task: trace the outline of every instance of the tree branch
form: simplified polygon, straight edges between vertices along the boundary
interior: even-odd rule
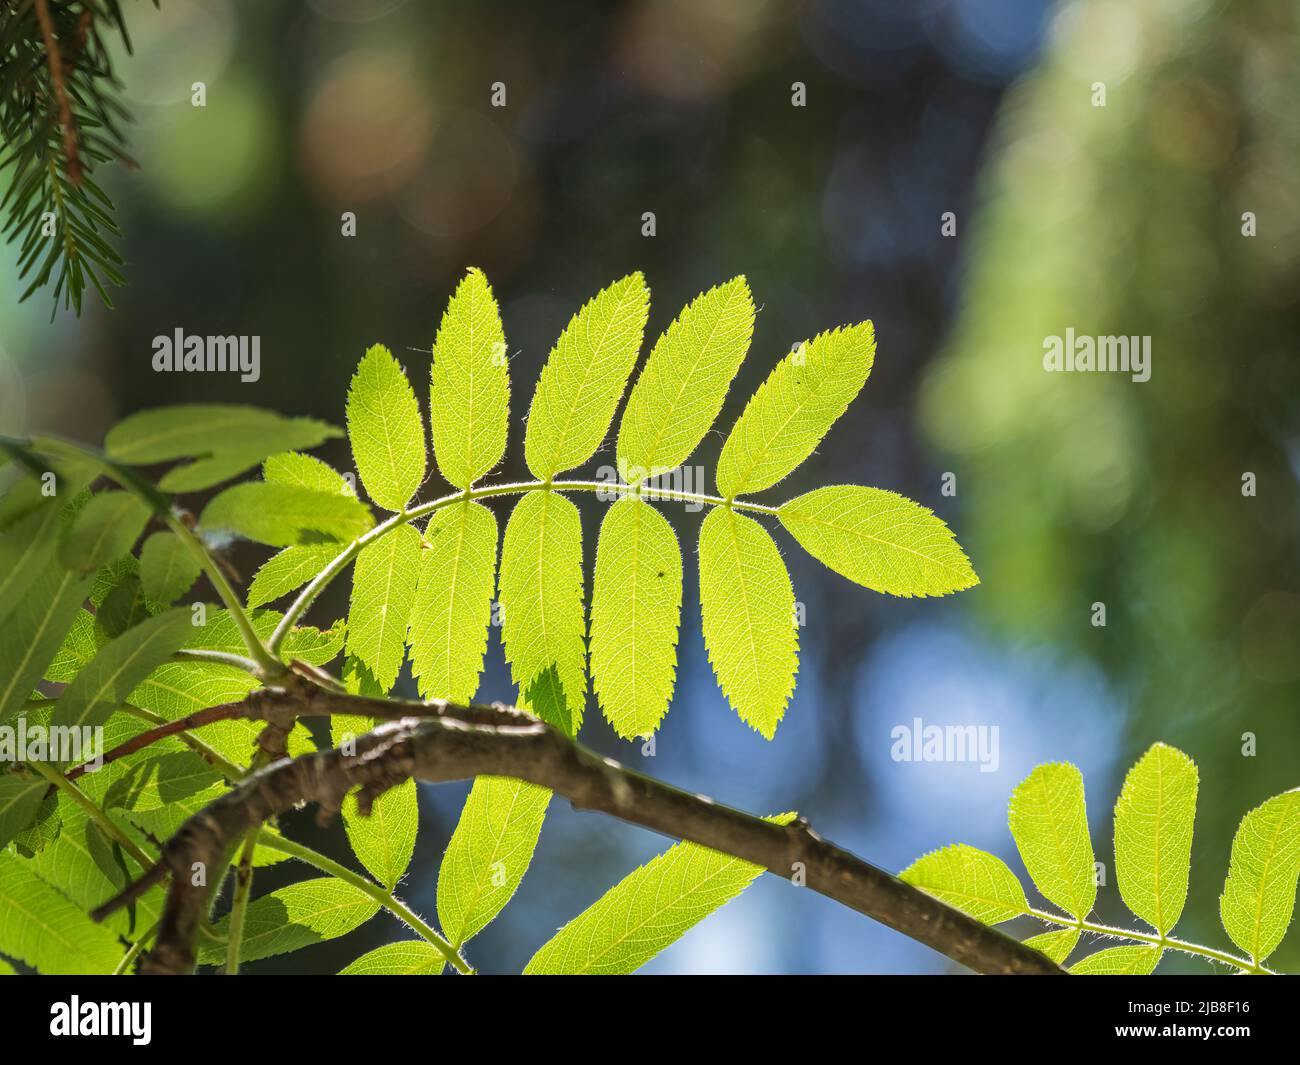
[[[1065,971],[1038,952],[822,839],[803,819],[782,827],[674,788],[594,754],[537,719],[509,707],[465,707],[443,702],[415,704],[338,694],[306,684],[254,693],[244,706],[249,718],[274,720],[288,714],[359,714],[392,719],[356,740],[355,749],[318,752],[266,767],[186,821],[164,847],[158,867],[173,873],[155,946],[140,966],[143,972],[180,974],[193,972],[196,962],[195,938],[208,909],[212,886],[193,887],[194,869],[221,870],[247,832],[302,802],[315,802],[322,821],[334,816],[348,792],[359,786],[358,805],[363,815],[384,791],[410,778],[438,783],[484,775],[509,776],[543,786],[567,798],[576,809],[597,811],[752,862],[786,879],[801,870],[807,886],[916,940],[979,972],[994,974],[1061,974]],[[91,915],[100,920],[119,906],[129,890]]]

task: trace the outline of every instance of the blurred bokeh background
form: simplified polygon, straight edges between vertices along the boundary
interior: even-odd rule
[[[1109,864],[1111,806],[1126,768],[1155,739],[1181,746],[1203,770],[1190,898],[1181,933],[1224,945],[1216,908],[1235,822],[1247,809],[1300,782],[1299,377],[1295,350],[1300,322],[1300,72],[1295,5],[1284,0],[667,0],[429,3],[400,0],[170,0],[127,7],[137,54],[122,64],[139,170],[113,174],[130,280],[113,310],[50,318],[44,293],[18,307],[11,255],[0,259],[0,427],[8,433],[47,429],[96,443],[121,414],[166,402],[223,399],[341,421],[346,384],[365,346],[382,341],[400,355],[426,404],[431,339],[443,305],[466,265],[484,267],[503,305],[516,409],[504,476],[524,475],[520,421],[548,348],[575,308],[611,278],[641,268],[652,286],[651,339],[702,288],[744,272],[761,307],[752,350],[718,424],[723,431],[790,344],[832,325],[873,318],[880,348],[869,386],[815,456],[767,499],[838,481],[879,485],[924,501],[954,527],[984,580],[976,590],[940,601],[888,601],[833,576],[778,533],[806,614],[798,690],[774,742],[763,741],[726,708],[703,653],[690,557],[700,515],[669,509],[688,557],[678,693],[650,760],[589,711],[583,741],[656,775],[758,813],[798,808],[827,836],[893,870],[941,844],[966,840],[1019,864],[1005,821],[1008,793],[1038,762],[1069,759],[1084,770],[1099,860]],[[768,876],[647,967],[650,972],[938,972],[944,959],[813,894]],[[469,951],[484,972],[516,972],[549,933],[666,844],[655,836],[555,803],[520,894]],[[175,331],[262,336],[260,382],[151,371],[151,338]],[[1043,339],[1065,332],[1152,337],[1152,378],[1043,372]],[[927,724],[998,726],[999,765],[893,762],[890,729],[919,717]],[[468,787],[422,788],[423,826],[405,898],[431,915],[438,861]],[[331,972],[401,930],[383,915],[346,938],[250,969]],[[513,697],[495,629],[481,696]],[[1098,904],[1103,920],[1130,921],[1109,874]],[[299,827],[334,855],[348,854],[341,829],[318,832],[302,817]],[[342,587],[314,608],[319,622],[345,613]],[[580,499],[591,558],[600,504]],[[1300,936],[1293,931],[1274,960],[1300,966]],[[717,431],[692,460],[710,469],[722,442]],[[1166,957],[1163,971],[1197,971],[1202,962]],[[281,867],[259,876],[259,888],[296,873]],[[342,212],[356,212],[356,237],[341,235]],[[251,549],[235,561],[250,574],[261,557]],[[345,445],[321,453],[350,470]],[[197,81],[207,85],[206,107],[190,106]]]

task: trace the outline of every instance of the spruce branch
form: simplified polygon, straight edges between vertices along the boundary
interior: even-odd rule
[[[61,304],[80,314],[84,290],[91,285],[111,308],[108,286],[125,284],[120,271],[123,259],[110,241],[119,235],[112,201],[92,175],[100,165],[112,162],[135,166],[127,154],[123,126],[130,116],[118,98],[121,87],[109,50],[111,40],[119,35],[129,54],[131,46],[119,0],[3,0],[0,4],[0,132],[5,146],[0,161],[6,187],[0,202],[0,229],[9,244],[17,244],[19,277],[28,281],[20,302],[52,282],[55,313]]]

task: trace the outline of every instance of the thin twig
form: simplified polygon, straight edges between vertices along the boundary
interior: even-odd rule
[[[172,878],[156,944],[140,966],[147,973],[189,973],[196,964],[195,939],[210,902],[211,887],[194,887],[190,873],[194,867],[222,868],[248,830],[303,802],[316,802],[324,819],[337,812],[347,792],[358,787],[358,809],[365,815],[379,794],[409,778],[440,782],[486,775],[517,777],[567,797],[575,808],[597,811],[741,858],[787,879],[798,873],[808,887],[881,922],[971,968],[987,973],[1060,973],[1064,971],[1040,953],[820,838],[804,820],[782,827],[668,786],[592,753],[544,723],[516,711],[440,704],[440,712],[422,719],[408,718],[382,725],[356,740],[355,749],[318,752],[267,767],[187,820],[164,847],[161,864],[180,874]],[[304,700],[310,713],[373,713],[379,701],[314,690]],[[250,712],[266,712],[258,703],[276,702],[303,713],[303,693],[267,691],[250,700]],[[98,918],[118,907],[113,899],[97,912]]]

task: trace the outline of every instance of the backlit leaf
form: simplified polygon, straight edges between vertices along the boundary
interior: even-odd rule
[[[406,635],[422,556],[420,535],[411,525],[404,525],[366,545],[357,555],[348,620],[347,650],[368,667],[385,692],[393,687],[405,656]]]
[[[989,924],[997,924],[1027,912],[1028,904],[1022,887],[1015,875],[1002,860],[991,854],[963,844],[955,844],[935,851],[919,859],[898,875],[900,879],[919,888],[977,919]]]
[[[715,420],[732,381],[748,349],[756,315],[747,283],[743,275],[701,294],[686,307],[655,344],[631,392],[619,430],[617,448],[619,470],[624,479],[634,484],[678,467],[689,457]]]
[[[202,514],[201,523],[207,531],[226,530],[257,542],[274,546],[317,543],[323,540],[348,541],[368,530],[373,524],[370,514],[362,503],[352,496],[315,491],[266,481],[241,483],[224,490],[207,505]]]
[[[781,505],[777,517],[803,548],[832,570],[872,590],[899,596],[938,596],[977,585],[979,579],[947,526],[929,510],[902,496],[884,490],[859,486],[834,486],[817,489]]]
[[[170,470],[158,484],[166,492],[186,492],[213,486],[254,466],[264,458],[279,451],[311,448],[342,434],[334,427],[308,418],[288,418],[272,412],[239,405],[215,404],[184,404],[143,411],[126,418],[106,434],[105,449],[110,458],[131,465],[151,464],[188,457],[196,460]]]
[[[1070,966],[1069,971],[1076,975],[1102,975],[1121,976],[1148,975],[1154,970],[1164,952],[1160,947],[1143,945],[1127,945],[1101,950],[1084,958]]]
[[[95,494],[77,513],[60,547],[60,555],[65,566],[85,572],[91,572],[129,552],[143,530],[152,512],[148,503],[125,491],[108,491]]]
[[[551,491],[532,491],[521,497],[509,518],[503,540],[499,593],[503,616],[503,639],[506,656],[522,698],[533,703],[537,713],[569,736],[577,734],[585,705],[586,685],[581,528],[578,511],[569,500]],[[539,683],[548,688],[543,695],[534,690]]]
[[[1009,825],[1026,869],[1043,896],[1077,918],[1085,918],[1093,907],[1097,890],[1092,846],[1088,828],[1082,775],[1075,766],[1065,763],[1052,763],[1039,766],[1015,789],[1010,801]]]
[[[1159,742],[1151,747],[1128,773],[1115,808],[1115,847],[1116,877],[1121,896],[1133,912],[1163,934],[1171,931],[1181,914],[1187,895],[1198,780],[1197,767],[1183,752]]]
[[[805,460],[864,385],[874,361],[875,343],[872,322],[824,332],[795,349],[780,362],[750,400],[722,449],[716,475],[719,493],[726,498],[761,491],[776,484]]]
[[[649,504],[635,497],[626,497],[609,508],[602,522],[594,572],[591,632],[591,667],[594,686],[604,714],[621,737],[649,736],[658,727],[668,709],[674,687],[677,637],[682,597],[682,557],[676,537],[667,520]]]
[[[632,973],[717,909],[739,895],[764,870],[759,866],[689,842],[680,842],[628,876],[562,929],[534,955],[525,968],[525,974],[585,974],[618,975]],[[766,818],[776,824],[787,825],[796,815],[788,813]]]
[[[423,534],[427,548],[419,552],[419,577],[409,624],[412,667],[422,697],[468,702],[477,690],[485,654],[496,573],[498,531],[494,513],[479,504],[466,500],[434,512]]]
[[[415,395],[400,364],[383,345],[373,345],[364,355],[350,384],[347,402],[348,434],[357,469],[370,498],[378,505],[392,511],[400,511],[413,496],[424,479],[426,463],[423,423]]]
[[[445,480],[464,490],[496,466],[504,454],[507,434],[509,386],[505,339],[497,304],[486,278],[478,268],[471,268],[459,285],[442,318],[434,343],[431,373],[431,427],[435,459]]]
[[[786,568],[770,535],[753,520],[729,509],[716,508],[707,515],[701,527],[699,557],[703,634],[710,659],[724,694],[743,721],[771,740],[793,692],[797,667],[797,632],[795,624],[793,591]]]
[[[637,271],[601,290],[573,316],[552,350],[540,376],[526,426],[525,451],[528,468],[542,481],[582,463],[596,451],[606,434],[638,354],[648,313],[649,293],[642,275]]]
[[[1300,869],[1300,788],[1272,798],[1248,812],[1237,829],[1232,846],[1229,871],[1220,900],[1220,915],[1225,928],[1235,944],[1258,963],[1267,958],[1279,945],[1292,918]]]

